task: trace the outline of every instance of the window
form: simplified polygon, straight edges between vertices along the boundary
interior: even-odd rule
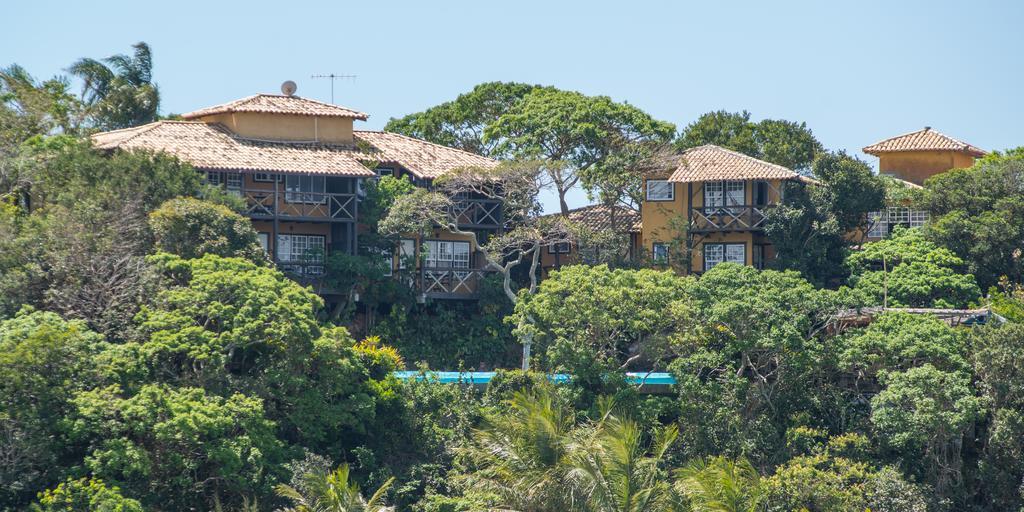
[[[712,208],[724,206],[724,197],[723,193],[724,187],[724,182],[706,182],[704,185],[704,208]]]
[[[648,201],[670,201],[674,200],[674,185],[666,180],[647,180],[647,192],[646,197]]]
[[[284,262],[296,262],[323,263],[325,247],[325,237],[320,235],[278,235],[276,251],[278,260]]]
[[[394,176],[395,172],[393,168],[389,167],[379,167],[374,170],[378,178],[386,176]]]
[[[277,176],[273,174],[269,173],[255,173],[253,176],[253,180],[256,182],[273,182],[277,181]]]
[[[762,271],[765,267],[765,245],[759,244],[754,244],[752,247],[752,254],[753,266]]]
[[[425,243],[427,252],[425,260],[425,266],[435,268],[449,268],[468,269],[470,266],[470,246],[469,242],[448,241],[438,240],[429,240]]]
[[[764,181],[757,181],[754,185],[754,205],[759,206],[764,206],[768,205],[769,199],[769,190],[768,183]]]
[[[669,248],[668,244],[662,243],[654,243],[652,247],[652,255],[654,263],[663,264],[669,264]]]
[[[267,233],[260,232],[258,235],[259,242],[263,250],[268,254],[270,253],[269,248],[269,234]]]
[[[570,253],[571,247],[570,242],[558,242],[548,246],[548,254],[566,254]]]
[[[409,264],[415,266],[416,248],[416,242],[412,239],[401,239],[399,245],[399,254],[398,269],[406,269]]]
[[[288,175],[286,179],[285,187],[286,191],[286,201],[291,202],[316,203],[321,203],[325,202],[325,177],[321,176],[299,175]]]
[[[746,244],[738,243],[730,243],[726,244],[720,243],[703,243],[704,263],[704,271],[709,270],[718,264],[723,262],[736,263],[742,265],[746,265]]]
[[[745,203],[745,182],[739,182],[731,181],[725,183],[725,198],[727,206],[743,206]],[[738,214],[742,212],[742,208],[733,208],[732,211],[734,214]]]
[[[878,211],[868,212],[868,223],[869,227],[867,236],[873,238],[882,238],[888,235],[888,231],[887,212]]]
[[[241,196],[242,187],[243,181],[241,173],[225,173],[225,178],[226,188],[228,192],[234,195]]]
[[[216,186],[220,186],[222,182],[221,177],[221,172],[206,172],[206,182],[211,185]]]
[[[871,212],[868,213],[868,231],[867,236],[873,238],[882,238],[888,236],[894,226],[900,225],[912,228],[921,227],[925,225],[930,219],[929,212],[921,210],[914,210],[904,207],[891,207],[886,210]]]

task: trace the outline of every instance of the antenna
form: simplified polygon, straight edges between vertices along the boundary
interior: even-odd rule
[[[354,75],[342,75],[331,73],[329,74],[317,74],[311,75],[311,78],[316,79],[330,79],[331,85],[331,103],[334,104],[334,84],[335,80],[340,79],[351,79],[353,80],[358,76]]]

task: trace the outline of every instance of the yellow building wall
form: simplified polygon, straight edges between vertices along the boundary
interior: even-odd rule
[[[710,233],[701,239],[701,235],[696,235],[689,262],[671,261],[679,258],[677,253],[686,249],[685,230],[688,220],[687,212],[690,208],[691,192],[693,208],[700,208],[704,206],[704,197],[702,183],[673,183],[674,201],[644,201],[641,208],[642,228],[640,239],[641,250],[649,256],[655,243],[668,243],[672,248],[670,261],[673,267],[691,272],[703,272],[703,258],[702,243],[745,243],[746,265],[753,265],[753,244],[768,244],[768,240],[761,234],[749,231],[729,231]],[[784,180],[768,180],[768,204],[779,203]],[[746,180],[745,185],[745,205],[754,204],[755,184],[758,180]],[[774,258],[774,251],[768,248],[765,253],[765,259]],[[646,197],[646,183],[643,197]]]
[[[954,168],[964,168],[972,166],[975,158],[962,152],[946,151],[905,151],[907,152],[884,153],[879,156],[879,173],[889,175],[921,186],[927,178]]]
[[[258,113],[224,113],[198,118],[202,122],[222,124],[235,133],[243,137],[262,140],[314,142],[345,144],[353,144],[353,120],[349,118],[307,116]]]

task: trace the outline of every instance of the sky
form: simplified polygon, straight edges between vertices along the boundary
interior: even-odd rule
[[[447,101],[483,82],[500,80],[542,84],[625,101],[681,128],[711,110],[749,111],[754,119],[772,118],[806,122],[825,147],[858,155],[874,165],[877,161],[859,150],[870,143],[927,126],[988,150],[1024,146],[1024,1],[714,1],[692,2],[598,1],[334,1],[116,1],[13,1],[4,6],[0,45],[0,67],[16,62],[41,79],[60,73],[76,59],[130,52],[131,43],[147,41],[154,51],[154,74],[162,95],[161,113],[180,113],[262,92],[277,93],[285,79],[298,82],[298,95],[330,101],[330,81],[310,78],[315,74],[357,75],[335,83],[335,102],[371,114],[363,129],[380,129],[391,119]],[[587,195],[579,190],[570,197],[570,207],[587,204]],[[557,201],[545,196],[546,211],[557,211]]]

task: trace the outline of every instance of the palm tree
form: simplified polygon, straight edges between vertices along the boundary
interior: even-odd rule
[[[388,480],[367,500],[363,498],[357,485],[350,481],[350,467],[346,464],[329,473],[311,473],[304,476],[298,489],[281,483],[274,488],[278,495],[290,499],[295,507],[283,509],[283,512],[386,512],[394,509],[385,507],[381,503],[384,494],[393,482],[394,478]]]
[[[634,421],[608,414],[593,429],[591,435],[576,446],[571,457],[573,466],[569,473],[569,477],[581,495],[585,496],[588,511],[599,512],[640,512],[672,510],[676,508],[666,474],[663,468],[666,453],[677,437],[678,431],[674,425],[665,428],[656,433],[654,440],[648,447],[643,429]]]
[[[746,458],[735,460],[720,456],[707,460],[698,460],[677,471],[677,489],[688,501],[693,512],[755,512],[760,505],[763,497],[760,485],[760,476],[757,471]]]
[[[94,124],[101,129],[115,129],[135,126],[153,121],[157,118],[159,103],[159,92],[157,86],[152,83],[152,55],[149,46],[142,41],[133,45],[134,55],[119,54],[100,60],[82,58],[70,66],[69,73],[83,80],[82,98],[90,108]]]
[[[485,415],[482,427],[474,432],[473,440],[463,452],[475,468],[464,477],[467,483],[478,490],[499,496],[504,507],[523,512],[565,511],[571,509],[576,497],[566,482],[567,456],[572,442],[571,433],[574,423],[574,416],[569,408],[562,404],[551,386],[542,386],[531,391],[516,393],[505,409]]]

